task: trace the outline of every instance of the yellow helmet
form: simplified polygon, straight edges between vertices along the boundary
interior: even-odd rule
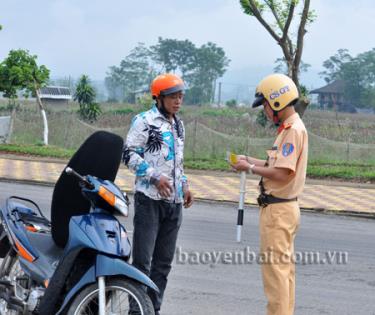
[[[267,100],[274,112],[280,111],[289,105],[294,103],[298,100],[299,96],[298,90],[295,84],[292,79],[287,76],[283,74],[273,74],[264,78],[258,85],[256,89],[255,99],[253,103],[252,108],[257,107],[263,104],[264,100]]]

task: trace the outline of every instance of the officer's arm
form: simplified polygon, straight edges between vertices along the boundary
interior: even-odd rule
[[[256,166],[265,166],[266,160],[257,159],[253,157],[249,156],[247,156],[246,159],[249,164],[252,164]]]
[[[255,165],[251,167],[251,172],[254,174],[276,181],[286,181],[293,172],[293,171],[287,168],[271,167],[265,167]]]

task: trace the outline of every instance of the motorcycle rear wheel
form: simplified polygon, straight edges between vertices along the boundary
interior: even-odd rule
[[[18,256],[14,249],[10,249],[6,256],[4,258],[1,263],[0,270],[0,279],[4,277],[8,277],[11,281],[15,281],[16,278],[20,276],[24,276],[24,272],[23,272],[19,263]],[[7,315],[19,315],[22,313],[12,309],[8,309],[7,306],[1,306],[6,308],[6,311],[5,311]],[[0,302],[3,303],[7,303],[4,301]],[[0,313],[2,315],[1,312]]]
[[[154,309],[151,301],[145,290],[144,290],[140,284],[133,281],[119,278],[106,279],[106,314],[117,315],[126,315],[131,314],[138,315],[154,315]],[[98,314],[98,284],[96,283],[88,286],[79,293],[74,299],[70,305],[66,313],[68,315],[79,315]],[[130,306],[129,301],[132,301],[132,311],[129,310]]]

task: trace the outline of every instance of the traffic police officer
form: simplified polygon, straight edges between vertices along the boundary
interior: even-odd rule
[[[260,210],[260,251],[264,260],[262,266],[262,275],[265,294],[268,300],[267,309],[267,315],[290,315],[294,313],[295,293],[294,241],[300,220],[300,211],[297,198],[303,192],[306,174],[308,150],[308,137],[306,129],[298,113],[296,113],[293,105],[298,101],[299,95],[297,87],[290,78],[282,74],[272,74],[263,79],[257,87],[253,107],[263,105],[266,116],[279,126],[277,137],[271,149],[267,151],[267,160],[260,160],[252,157],[240,155],[236,164],[232,165],[237,171],[249,171],[262,177],[259,184],[260,192],[258,199]]]

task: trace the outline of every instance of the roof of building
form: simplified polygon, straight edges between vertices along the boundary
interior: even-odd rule
[[[70,90],[68,87],[50,86],[45,86],[47,87],[42,87],[40,90],[40,98],[57,99],[61,99],[70,100],[72,97]]]
[[[342,80],[336,80],[320,88],[310,91],[310,94],[340,94],[344,93],[345,87],[345,82]]]

